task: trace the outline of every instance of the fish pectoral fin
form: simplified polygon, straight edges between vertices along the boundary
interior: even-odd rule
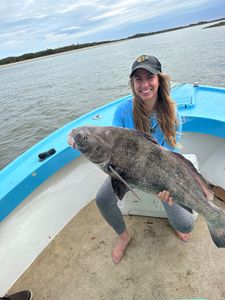
[[[111,180],[113,189],[115,193],[121,201],[127,191],[130,190],[135,196],[139,201],[143,201],[142,200],[137,194],[131,187],[118,173],[113,167],[109,165],[108,168],[108,170],[112,175],[113,176]]]
[[[179,204],[180,206],[192,214],[193,214],[193,210],[190,208],[181,204]]]
[[[117,171],[110,165],[109,164],[107,168],[111,175],[111,184],[114,192],[117,197],[121,200],[122,200],[125,194],[128,190],[128,189],[126,185],[121,177]]]
[[[122,200],[125,194],[128,190],[125,184],[119,180],[115,178],[112,177],[111,180],[112,187],[115,194],[120,200]]]

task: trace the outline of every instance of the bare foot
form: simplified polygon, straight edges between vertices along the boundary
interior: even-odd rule
[[[116,245],[112,251],[112,258],[115,264],[118,264],[121,260],[123,256],[125,250],[131,239],[130,235],[129,234],[126,229],[126,231],[119,236],[119,239]]]
[[[187,242],[189,241],[191,234],[191,232],[187,233],[183,233],[178,231],[175,231],[177,235],[182,241]]]

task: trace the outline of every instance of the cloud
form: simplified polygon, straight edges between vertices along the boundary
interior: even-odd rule
[[[124,27],[145,21],[150,22],[160,17],[167,16],[172,13],[181,14],[189,10],[197,9],[206,5],[209,0],[191,0],[187,1],[173,0],[142,0],[141,3],[135,0],[94,0],[90,1],[86,0],[62,0],[57,2],[54,0],[16,0],[12,1],[6,0],[0,0],[0,43],[1,47],[0,58],[4,52],[12,53],[16,54],[29,48],[28,52],[35,51],[77,43],[88,41],[93,41],[105,34],[110,40],[112,31],[118,31]],[[10,49],[8,45],[14,45],[14,49]]]
[[[113,4],[110,10],[102,14],[92,18],[92,20],[107,20],[107,22],[115,21],[114,24],[115,27],[124,23],[129,22],[139,22],[148,19],[154,18],[160,15],[162,16],[169,13],[171,11],[175,12],[176,11],[180,11],[185,10],[189,8],[196,8],[202,5],[208,1],[204,0],[197,1],[193,0],[188,2],[180,2],[176,0],[156,1],[142,0],[141,4],[134,0],[128,0],[126,1],[122,1],[118,3]],[[119,20],[119,23],[116,22]]]
[[[136,0],[128,0],[116,2],[115,0],[113,5],[112,3],[111,9],[106,11],[106,10],[96,16],[90,18],[89,21],[96,21],[96,25],[94,29],[85,29],[81,32],[77,33],[76,36],[79,37],[120,27],[127,24],[136,23],[147,20],[153,20],[154,18],[168,14],[171,12],[180,11],[185,11],[189,7],[196,8],[204,4],[206,0],[195,1],[195,0],[183,3],[179,3],[177,0],[171,1],[155,1],[143,0],[140,6]]]

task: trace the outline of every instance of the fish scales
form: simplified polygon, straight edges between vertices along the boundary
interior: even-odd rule
[[[196,190],[200,188],[185,168],[181,168],[180,164],[176,164],[176,160],[170,156],[170,152],[166,150],[163,151],[160,147],[152,143],[144,137],[139,138],[127,131],[126,143],[124,143],[124,131],[122,131],[122,136],[119,135],[115,141],[114,148],[119,150],[116,155],[111,157],[111,164],[127,170],[126,179],[133,185],[145,190],[157,193],[163,190],[170,190],[171,197],[172,195],[175,201],[179,203],[179,198],[184,196],[186,191],[189,195],[190,191],[187,186],[195,186]],[[185,204],[183,200],[181,204],[188,206],[187,196]],[[133,145],[132,148],[129,146]],[[130,142],[131,139],[133,143]]]
[[[74,139],[77,149],[83,154],[92,162],[99,166],[103,171],[111,176],[112,184],[115,193],[119,199],[122,199],[127,190],[127,186],[135,187],[141,190],[153,193],[157,193],[163,190],[169,191],[170,195],[176,203],[188,208],[194,210],[203,215],[206,221],[212,238],[215,244],[219,247],[225,247],[225,212],[216,206],[207,198],[211,193],[212,184],[208,185],[206,180],[200,175],[192,164],[179,154],[170,151],[160,146],[150,135],[134,130],[130,130],[125,128],[109,126],[102,127],[96,126],[85,126],[74,129],[70,134]]]

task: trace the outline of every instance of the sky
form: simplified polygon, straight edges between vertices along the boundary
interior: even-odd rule
[[[0,59],[5,57],[22,55],[22,54],[66,46],[74,44],[99,41],[121,39],[138,33],[151,32],[206,20],[210,20],[225,17],[225,0],[124,0],[22,0],[0,0]]]

